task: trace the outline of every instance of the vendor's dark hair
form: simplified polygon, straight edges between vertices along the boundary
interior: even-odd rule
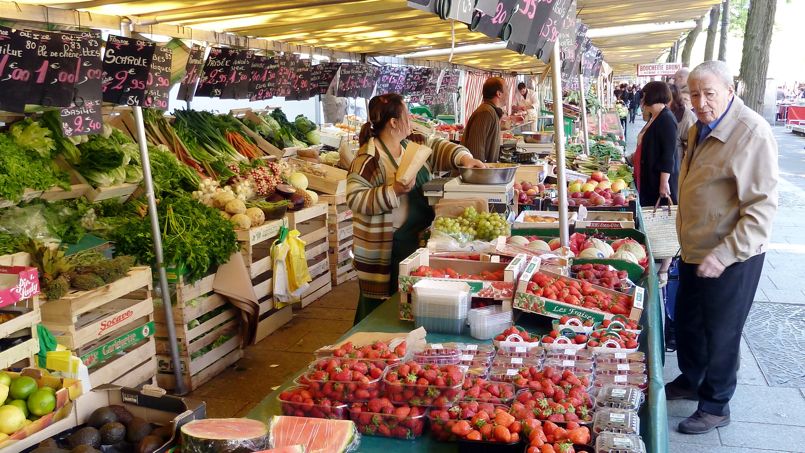
[[[369,102],[368,109],[368,121],[362,126],[359,136],[359,145],[361,146],[368,142],[370,138],[378,137],[391,119],[394,118],[400,119],[405,113],[405,107],[403,98],[399,94],[393,93],[389,93],[373,97]]]
[[[524,82],[520,82],[518,85],[517,89],[519,90],[524,89],[527,87],[525,83]]]
[[[675,117],[678,122],[682,120],[686,108],[683,100],[682,99],[680,89],[675,84],[669,85],[672,96],[672,100],[669,105],[669,109],[671,110]]]
[[[504,86],[505,82],[502,78],[498,77],[490,77],[484,82],[482,90],[483,98],[484,100],[488,100],[493,99],[496,95],[498,91],[504,91]]]
[[[672,99],[672,95],[669,86],[666,82],[658,81],[653,81],[646,84],[642,89],[642,102],[647,106],[660,103],[661,104],[668,104]]]

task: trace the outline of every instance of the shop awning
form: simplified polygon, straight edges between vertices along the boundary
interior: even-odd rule
[[[129,17],[140,31],[165,24],[185,26],[197,29],[231,33],[297,45],[311,46],[345,52],[384,55],[396,55],[424,50],[449,48],[454,45],[490,43],[498,41],[468,30],[465,24],[456,23],[453,31],[450,22],[441,20],[431,14],[410,8],[405,0],[204,0],[198,1],[176,0],[23,0],[17,2],[89,11],[94,13]],[[689,20],[703,16],[718,0],[578,0],[578,17],[591,28]],[[652,37],[647,44],[633,41],[621,45],[617,41],[599,44],[607,61],[617,64],[628,59],[631,64],[652,61],[678,37],[663,33],[662,37]],[[521,56],[509,51],[496,51],[491,53],[465,54],[453,59],[454,63],[486,69],[507,70],[533,70],[543,66],[534,58]]]

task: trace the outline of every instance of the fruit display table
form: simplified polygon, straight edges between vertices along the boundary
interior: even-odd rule
[[[649,280],[645,285],[648,294],[642,321],[645,330],[641,336],[640,349],[647,354],[649,369],[649,388],[646,402],[641,409],[641,433],[648,451],[655,452],[668,451],[667,415],[662,371],[664,358],[662,314],[658,289],[653,267],[649,272]],[[458,452],[458,443],[435,442],[427,431],[422,437],[416,440],[400,440],[381,437],[362,436],[359,452],[383,452],[387,451],[404,452],[438,451],[449,452]],[[398,320],[399,294],[395,294],[352,329],[344,335],[343,339],[357,332],[406,332],[415,328],[412,322]],[[246,417],[266,421],[273,415],[280,415],[280,408],[277,397],[282,390],[293,385],[290,380],[264,398],[262,402],[252,409]],[[550,330],[550,319],[532,314],[523,314],[514,322],[535,332],[546,332]],[[433,343],[460,342],[481,343],[468,335],[428,334],[427,341]]]

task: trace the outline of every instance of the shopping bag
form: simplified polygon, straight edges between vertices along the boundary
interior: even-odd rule
[[[680,248],[676,228],[677,206],[674,206],[669,197],[667,206],[660,207],[661,198],[657,202],[654,207],[641,207],[644,228],[652,251],[653,260],[671,258],[677,255]]]
[[[288,287],[288,279],[286,265],[286,259],[289,249],[288,244],[278,239],[272,246],[271,251],[272,268],[273,272],[272,276],[273,294],[275,302],[275,308],[281,308],[293,301],[291,293]]]
[[[305,242],[299,238],[301,233],[297,230],[293,230],[289,232],[287,240],[288,248],[288,253],[286,259],[286,268],[288,272],[288,288],[293,294],[305,290],[312,279],[309,272],[305,252]]]

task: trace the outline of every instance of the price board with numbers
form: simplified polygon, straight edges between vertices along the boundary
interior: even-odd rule
[[[275,57],[278,63],[276,77],[272,86],[273,96],[282,97],[288,97],[291,93],[293,76],[295,77],[297,61],[299,59],[297,55],[288,53],[281,55]]]
[[[405,66],[392,66],[388,65],[381,68],[376,85],[376,91],[378,94],[393,93],[402,93],[405,86],[405,81],[407,77],[409,68]]]
[[[270,57],[262,55],[254,55],[251,62],[248,92],[248,97],[250,101],[260,100],[257,98],[265,95],[266,85],[268,78],[268,74]]]
[[[156,47],[152,61],[146,86],[145,98],[143,104],[144,107],[155,108],[163,111],[168,109],[169,93],[171,84],[170,81],[170,76],[172,65],[172,53],[170,49],[161,45]]]
[[[35,67],[36,53],[36,44],[34,43],[33,48],[26,49],[26,40],[19,35],[19,31],[0,25],[0,91],[2,95],[0,99],[0,109],[11,112],[23,113]]]
[[[405,85],[403,90],[403,94],[409,96],[420,95],[425,88],[433,71],[431,68],[422,67],[420,68],[412,68],[406,80]]]
[[[60,109],[61,125],[62,131],[65,136],[72,136],[92,134],[97,134],[102,132],[103,126],[101,105],[102,103],[100,99],[84,101],[80,104],[65,108]]]
[[[223,89],[226,85],[234,56],[229,49],[218,47],[212,47],[204,65],[203,72],[196,90],[195,96],[204,97],[220,97]]]
[[[150,66],[156,46],[154,42],[143,39],[138,39],[109,35],[103,61],[103,77],[102,88],[104,101],[122,105],[136,106],[142,105]]]
[[[435,102],[438,90],[439,79],[441,78],[442,70],[432,70],[421,92],[417,95],[412,96],[411,101],[418,102],[427,105],[433,105]]]
[[[358,96],[368,99],[372,96],[375,90],[376,83],[380,73],[380,68],[372,65],[364,64],[362,67],[362,71]]]
[[[254,56],[254,52],[246,49],[229,49],[232,60],[227,77],[227,82],[221,93],[221,99],[248,99],[251,62]]]
[[[512,31],[510,24],[513,15],[518,7],[519,0],[496,0],[494,8],[486,7],[482,10],[476,8],[471,26],[471,30],[480,32],[489,37],[508,40]]]
[[[290,92],[286,99],[287,100],[306,100],[310,98],[310,84],[311,62],[307,59],[298,59],[295,63],[295,70],[291,78],[290,88]]]
[[[341,64],[336,62],[327,62],[311,66],[310,77],[310,95],[313,96],[326,94],[337,74]]]
[[[97,30],[92,30],[81,32],[64,32],[73,36],[73,45],[77,46],[78,55],[78,75],[75,85],[73,100],[73,105],[80,105],[90,102],[100,101],[102,89],[102,77],[103,73],[102,62],[102,39],[101,32]]]
[[[338,85],[336,95],[340,97],[358,97],[361,86],[363,74],[363,70],[360,64],[354,63],[345,63],[340,66]]]
[[[261,63],[264,67],[263,71],[259,75],[258,80],[254,80],[250,85],[250,100],[254,101],[271,99],[274,95],[274,90],[276,85],[276,81],[279,65],[276,57],[268,57],[260,56]]]
[[[206,52],[206,48],[194,43],[189,52],[189,57],[185,67],[185,74],[180,82],[178,95],[178,99],[189,102],[192,101],[201,73],[204,63],[204,55]]]

